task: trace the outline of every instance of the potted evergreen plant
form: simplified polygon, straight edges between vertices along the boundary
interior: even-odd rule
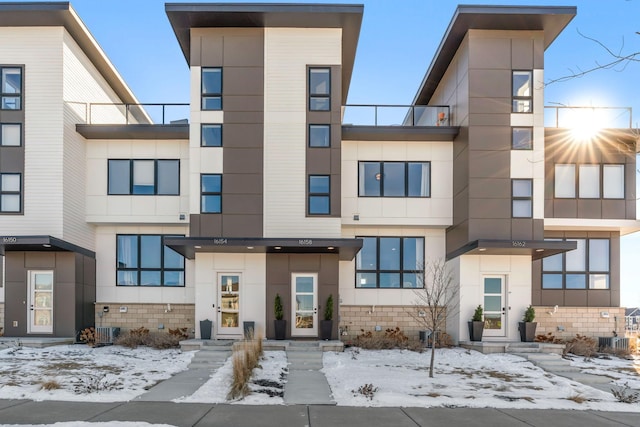
[[[521,341],[524,342],[534,342],[535,336],[537,326],[537,322],[535,322],[535,310],[530,304],[524,312],[523,321],[518,323],[518,328],[520,333]]]
[[[320,324],[321,328],[321,340],[329,340],[331,339],[333,324],[332,320],[333,316],[333,298],[331,293],[327,299],[324,311],[324,320],[322,320]]]
[[[283,307],[281,298],[279,294],[276,294],[274,305],[274,311],[275,321],[274,319],[275,339],[278,340],[284,340],[286,336],[286,320],[283,319],[284,315]]]
[[[472,319],[468,323],[469,332],[469,336],[471,341],[482,341],[483,330],[484,328],[483,313],[483,309],[481,305],[478,305],[475,310]]]

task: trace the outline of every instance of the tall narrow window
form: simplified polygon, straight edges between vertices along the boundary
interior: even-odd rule
[[[512,217],[517,218],[531,218],[532,216],[533,198],[532,179],[512,179]]]
[[[0,125],[0,146],[22,146],[22,124],[14,124],[4,123]]]
[[[202,96],[202,110],[222,110],[222,68],[202,68],[202,72],[201,76],[202,82],[201,88]]]
[[[201,174],[201,213],[221,213],[222,182],[222,175],[218,174]]]
[[[5,213],[11,213],[20,212],[21,208],[21,174],[17,173],[2,173],[0,176],[0,212]]]
[[[330,125],[326,124],[310,124],[309,127],[309,147],[318,147],[325,148],[330,147],[330,134],[331,132]]]
[[[533,150],[533,129],[529,127],[513,127],[512,130],[512,150]]]
[[[222,147],[222,124],[201,124],[201,147]]]
[[[575,164],[555,164],[555,198],[575,198],[576,194],[576,190]]]
[[[331,107],[331,100],[330,96],[331,90],[330,68],[309,68],[309,110],[314,111],[329,111]]]
[[[578,179],[579,187],[579,198],[600,198],[600,165],[584,164],[579,166],[579,175]]]
[[[625,187],[624,183],[625,179],[624,175],[625,175],[624,165],[611,164],[603,165],[603,197],[607,199],[625,199]]]
[[[22,93],[22,69],[17,67],[0,67],[0,94],[1,98],[0,109],[7,110],[18,110],[22,109],[21,95]]]
[[[326,215],[330,214],[330,177],[327,175],[309,175],[308,202],[308,211],[310,215]]]
[[[532,75],[532,71],[512,71],[512,112],[519,113],[531,113],[533,109]]]

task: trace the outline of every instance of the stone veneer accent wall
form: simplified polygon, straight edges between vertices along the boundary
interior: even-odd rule
[[[618,336],[624,336],[625,316],[625,309],[618,307],[593,307],[589,308],[583,307],[559,307],[555,313],[549,314],[554,311],[554,307],[544,306],[536,306],[536,321],[538,322],[536,334],[546,334],[550,332],[558,338],[571,338],[579,334],[591,337],[612,337],[614,329],[618,334]],[[602,312],[608,313],[609,317],[601,317]],[[559,331],[557,327],[564,327],[564,331]]]
[[[340,339],[345,342],[352,340],[364,330],[365,332],[374,331],[377,325],[381,326],[383,333],[387,328],[394,329],[398,326],[405,335],[411,339],[419,340],[419,331],[425,329],[410,316],[409,312],[416,309],[412,306],[350,306],[340,305],[339,309],[340,317],[339,327],[341,332]]]
[[[99,302],[95,304],[95,325],[107,327],[119,327],[123,330],[135,329],[143,326],[147,328],[151,331],[164,331],[168,332],[169,328],[173,329],[187,327],[190,334],[192,334],[195,327],[194,316],[195,318],[195,305],[191,304],[170,304],[171,312],[166,312],[168,304],[143,304]],[[98,314],[102,312],[105,306],[109,306],[109,312],[104,314],[101,319]],[[120,313],[120,307],[127,307],[127,313]],[[164,324],[164,329],[158,329],[159,324]]]

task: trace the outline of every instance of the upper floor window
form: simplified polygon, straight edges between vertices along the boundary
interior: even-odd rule
[[[309,68],[309,110],[314,111],[329,111],[331,107],[331,81],[330,76],[331,72],[331,68]]]
[[[0,176],[0,212],[5,213],[16,213],[21,211],[21,173],[2,173]]]
[[[222,183],[222,174],[201,174],[201,213],[221,213]]]
[[[201,124],[201,147],[222,147],[222,124]]]
[[[512,71],[512,112],[519,113],[531,113],[533,109],[532,71]]]
[[[22,125],[18,123],[14,124],[8,123],[2,123],[0,126],[0,146],[22,146]]]
[[[308,192],[308,211],[309,215],[326,215],[330,214],[330,177],[327,175],[309,175]]]
[[[610,257],[610,239],[600,239],[568,238],[564,241],[574,241],[577,245],[576,249],[568,252],[547,257],[543,259],[542,289],[609,289]],[[563,240],[561,239],[545,239],[549,240]]]
[[[108,195],[179,195],[179,160],[118,160],[108,160]]]
[[[308,137],[309,139],[309,147],[320,147],[325,148],[331,146],[330,139],[331,127],[327,124],[310,124],[309,127]]]
[[[163,244],[163,235],[116,235],[117,245],[116,254],[117,264],[116,269],[118,286],[185,286],[184,273],[184,257]]]
[[[532,218],[533,196],[532,179],[512,179],[512,217],[517,218]]]
[[[201,80],[202,82],[201,86],[202,98],[202,110],[222,110],[222,68],[202,68]]]
[[[0,90],[1,100],[0,109],[7,110],[18,110],[22,109],[22,69],[18,67],[0,67]]]
[[[430,162],[364,162],[359,162],[359,196],[364,197],[430,197]]]
[[[513,127],[512,130],[512,150],[533,150],[533,129],[530,127]]]
[[[624,199],[625,195],[625,165],[621,164],[582,164],[578,165],[574,164],[556,164],[554,169],[555,175],[554,184],[555,194],[555,198],[576,198],[576,193],[578,198],[590,199]]]
[[[363,246],[356,256],[356,288],[418,288],[423,286],[424,256],[424,237],[360,237],[363,241]]]

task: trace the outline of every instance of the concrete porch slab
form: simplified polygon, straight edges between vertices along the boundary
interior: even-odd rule
[[[7,347],[12,347],[21,346],[35,348],[44,348],[52,346],[73,344],[75,341],[75,337],[0,337],[0,346]]]

